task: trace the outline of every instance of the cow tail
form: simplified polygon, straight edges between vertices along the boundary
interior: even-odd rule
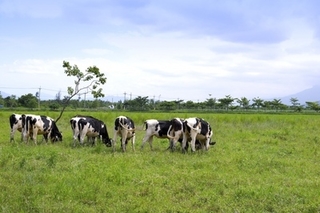
[[[144,121],[142,129],[147,130],[147,121]]]
[[[187,121],[187,125],[192,129],[195,131],[199,130],[198,129],[193,127],[194,126],[191,126]]]
[[[173,137],[169,134],[172,128],[172,124],[171,124],[168,129],[167,133],[167,137],[171,139],[175,138]]]
[[[122,128],[128,131],[134,131],[136,129],[129,129],[124,126],[120,120],[119,119],[119,124],[120,124]]]

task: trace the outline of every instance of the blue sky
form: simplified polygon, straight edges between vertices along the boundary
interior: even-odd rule
[[[1,75],[0,91],[18,96],[29,93],[36,93],[41,86],[43,98],[54,98],[59,91],[64,95],[68,86],[72,86],[74,79],[65,75],[62,66],[64,60],[77,65],[83,71],[90,66],[96,65],[108,78],[103,90],[106,96],[118,96],[123,97],[125,92],[133,97],[146,96],[158,98],[162,100],[183,100],[202,101],[212,97],[221,98],[230,95],[235,98],[245,97],[276,98],[290,95],[319,84],[320,80],[320,1],[314,0],[268,0],[212,0],[185,1],[119,0],[115,1],[91,0],[58,0],[54,1],[40,0],[0,0],[0,71]]]

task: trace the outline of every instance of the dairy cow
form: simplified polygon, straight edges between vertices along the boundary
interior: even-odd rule
[[[178,141],[181,142],[182,142],[183,136],[183,120],[179,118],[175,118],[169,121],[170,125],[168,130],[167,135],[170,140],[170,144],[169,148],[173,151],[175,148],[175,146]]]
[[[196,141],[197,139],[200,143],[201,147],[203,150],[208,150],[210,145],[214,145],[215,143],[216,142],[211,142],[211,138],[213,134],[211,127],[209,123],[203,119],[194,117],[195,118],[189,118],[184,120],[183,125],[183,132],[182,151],[185,153],[188,141],[190,141],[191,145],[191,150],[194,152],[196,149]]]
[[[144,122],[145,128],[145,135],[142,142],[141,148],[143,149],[145,142],[149,142],[150,147],[151,151],[153,149],[152,144],[153,140],[153,136],[157,137],[158,138],[169,139],[169,145],[168,150],[169,148],[173,150],[177,141],[182,142],[183,134],[183,120],[179,118],[175,118],[171,120],[163,120],[149,119]]]
[[[114,128],[114,136],[112,144],[113,148],[113,151],[115,151],[116,144],[116,140],[118,136],[120,136],[122,151],[125,152],[126,150],[126,146],[129,140],[131,139],[132,147],[133,152],[135,150],[134,146],[135,140],[135,126],[133,120],[126,116],[120,116],[115,119]]]
[[[88,141],[89,142],[91,142],[93,146],[94,145],[97,137],[101,138],[103,142],[106,146],[111,146],[111,140],[109,137],[108,130],[107,132],[107,127],[104,122],[91,116],[86,116],[78,115],[70,119],[70,125],[73,132],[73,145],[75,146],[77,139],[81,145],[82,144],[84,143],[84,139],[87,135]]]
[[[153,149],[152,144],[153,140],[153,136],[160,138],[167,139],[168,137],[168,130],[170,126],[170,121],[168,120],[163,120],[149,119],[144,122],[145,128],[145,135],[142,142],[141,147],[141,149],[143,149],[146,142],[148,141],[151,150]]]
[[[34,142],[36,145],[37,143],[37,135],[43,135],[46,142],[47,144],[49,138],[51,142],[62,141],[62,135],[53,119],[47,116],[41,115],[27,115],[23,114],[22,116],[21,114],[23,140],[27,142],[28,142],[30,137]]]

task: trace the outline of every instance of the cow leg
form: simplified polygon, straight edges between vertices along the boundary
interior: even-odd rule
[[[32,141],[33,140],[35,144],[36,146],[37,144],[37,137],[38,129],[37,128],[33,129]]]
[[[209,150],[210,142],[210,138],[207,138],[205,148],[206,152],[207,151]]]
[[[152,146],[153,140],[153,136],[149,137],[149,140],[148,141],[150,146],[150,150],[153,150],[153,144]]]
[[[114,132],[114,137],[112,143],[113,153],[115,151],[116,147],[116,142],[118,134],[118,130],[116,128]]]
[[[17,131],[12,128],[10,134],[10,142],[13,142],[11,141],[15,142],[14,137],[15,131]]]
[[[21,136],[23,140],[21,141],[25,141],[23,142],[28,143],[29,136],[29,132],[26,131],[28,130],[23,130],[21,135],[23,136]]]
[[[192,131],[191,134],[191,151],[194,152],[196,151],[195,147],[196,137],[197,133],[194,131]]]
[[[80,138],[79,134],[74,133],[73,136],[73,146],[75,147],[76,142],[79,140],[80,143]]]
[[[149,141],[152,136],[150,136],[146,134],[143,139],[141,146],[141,149],[143,149],[146,141],[148,141],[149,143]]]
[[[126,150],[126,141],[127,143],[126,138],[121,138],[121,147],[123,152],[127,151]]]
[[[172,140],[172,151],[175,150],[176,144],[180,138],[180,137],[182,133],[183,132],[179,130],[179,131],[174,132],[174,138]]]
[[[149,145],[150,145],[150,149],[153,150],[152,144],[153,140],[153,136],[148,135],[144,135],[146,136],[144,137],[142,142],[141,149],[143,149],[146,141],[148,141]]]
[[[122,129],[121,132],[122,146],[122,151],[125,152],[126,150],[126,145],[127,141],[128,131],[124,129]]]
[[[186,146],[186,144],[189,142],[187,140],[188,138],[186,134],[183,135],[182,146],[182,152],[185,153],[187,151]]]
[[[23,129],[22,128],[21,135],[21,142],[23,142],[24,137],[23,133]]]
[[[96,145],[96,141],[97,139],[96,138],[98,137],[92,137],[92,146]]]
[[[122,151],[125,152],[126,150],[126,145],[127,141],[126,137],[121,136],[123,137],[121,139],[121,143]]]
[[[47,134],[43,134],[42,143],[44,138],[45,141],[47,145],[48,140],[48,137],[52,138],[51,137],[51,133]]]
[[[134,153],[135,151],[135,146],[134,148],[135,140],[135,135],[133,135],[132,139],[131,137],[132,149]]]
[[[85,136],[86,136],[87,129],[83,129],[80,133],[79,136],[80,134],[80,142],[79,140],[80,144],[80,145],[84,145]]]

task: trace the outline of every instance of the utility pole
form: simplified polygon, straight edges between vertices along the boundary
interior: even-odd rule
[[[128,93],[124,92],[124,98],[123,105],[123,109],[125,109],[126,95]]]
[[[41,87],[40,85],[39,90],[37,95],[38,101],[38,108],[40,111],[40,97],[41,91]]]

